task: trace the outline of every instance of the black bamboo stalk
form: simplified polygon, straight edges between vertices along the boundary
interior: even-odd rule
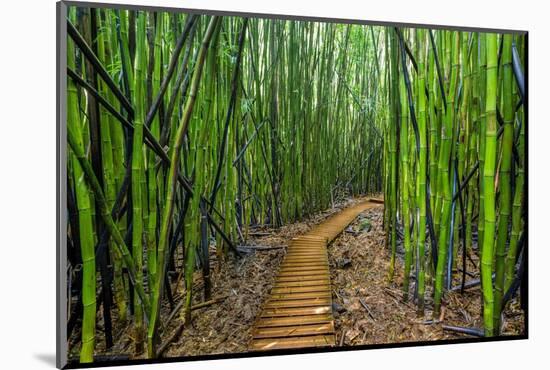
[[[443,106],[446,112],[447,107],[447,103],[445,91],[443,83],[443,77],[437,52],[437,48],[436,47],[435,42],[431,28],[428,32],[430,37],[430,41],[433,49],[435,65],[436,65],[436,69],[438,77],[438,82],[441,94],[441,97],[443,101]]]
[[[248,19],[244,17],[238,44],[238,51],[236,59],[235,67],[233,72],[230,98],[228,110],[226,115],[225,124],[222,140],[218,154],[218,164],[215,177],[213,189],[210,199],[210,213],[212,208],[215,203],[217,193],[219,185],[221,172],[223,164],[223,160],[230,121],[233,113],[237,95],[239,70],[242,58],[242,54],[248,21]]]
[[[181,94],[185,96],[190,78],[190,71],[191,69],[188,65],[189,60],[193,43],[194,36],[196,32],[197,26],[199,24],[198,19],[193,25],[188,36],[186,49],[181,66],[176,77],[176,80],[169,99],[167,108],[164,113],[164,124],[161,130],[160,140],[160,144],[163,148],[168,141],[171,127],[171,121],[173,112],[176,105],[178,93],[181,87]]]
[[[469,328],[453,326],[446,325],[442,325],[443,330],[451,331],[460,333],[474,336],[479,337],[485,337],[483,330],[475,328]]]
[[[177,65],[178,59],[189,34],[196,20],[196,15],[189,15],[184,30],[178,39],[174,50],[172,53],[168,68],[165,75],[158,92],[146,116],[144,125],[150,128],[151,124],[156,113],[159,108]]]
[[[200,223],[201,235],[201,241],[202,263],[202,271],[204,283],[204,300],[207,301],[211,298],[211,285],[210,274],[209,251],[208,228],[208,218],[206,210],[206,204],[202,199],[200,202],[200,209],[201,219]]]
[[[128,113],[133,117],[133,109],[131,104],[117,86],[103,66],[103,65],[96,55],[88,45],[84,39],[68,19],[67,22],[67,30],[68,34],[86,57],[93,67],[97,74],[98,73]]]
[[[525,92],[525,80],[522,67],[520,58],[515,42],[513,42],[512,47],[512,62],[513,70],[517,85],[520,93],[521,101],[524,102]]]
[[[411,84],[405,58],[406,49],[404,43],[403,37],[400,30],[396,27],[395,30],[398,35],[401,53],[400,52],[402,68],[406,87],[407,91],[408,104],[410,113],[410,117],[412,122],[415,136],[416,150],[417,155],[419,155],[420,149],[420,140],[417,120],[416,117],[413,100],[414,100],[412,92]]]

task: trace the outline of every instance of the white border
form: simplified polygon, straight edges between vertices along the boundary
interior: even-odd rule
[[[0,307],[2,322],[2,367],[8,369],[30,369],[53,368],[55,363],[55,290],[56,208],[55,49],[55,0],[29,0],[5,2],[0,31],[2,39],[1,75],[2,111],[0,142],[2,179],[0,187],[1,255],[0,281],[2,285],[2,303]],[[362,1],[340,0],[336,2],[305,0],[254,1],[250,0],[137,0],[132,4],[295,15],[496,28],[525,29],[529,31],[529,100],[530,113],[529,117],[530,277],[530,340],[524,341],[453,345],[239,359],[142,366],[147,369],[160,366],[164,369],[209,369],[213,366],[222,369],[267,369],[295,368],[338,369],[380,368],[425,369],[435,368],[458,369],[470,368],[515,369],[544,367],[543,352],[548,351],[549,313],[547,266],[544,262],[550,260],[545,209],[550,209],[545,193],[550,180],[547,169],[547,151],[550,135],[548,122],[550,41],[548,13],[542,2],[478,0],[430,1],[420,0],[398,1]],[[126,3],[130,1],[105,1],[109,3]]]

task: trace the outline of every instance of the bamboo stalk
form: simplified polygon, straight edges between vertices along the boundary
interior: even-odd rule
[[[502,300],[504,293],[504,279],[505,269],[506,247],[509,232],[508,231],[512,205],[511,188],[511,177],[510,177],[512,158],[514,109],[512,98],[513,88],[511,58],[511,53],[512,35],[503,35],[503,42],[502,60],[503,74],[502,83],[503,101],[502,101],[504,116],[504,130],[501,147],[502,152],[500,161],[499,178],[500,202],[498,222],[498,233],[496,241],[495,256],[495,275],[494,298],[494,334],[498,335],[500,331],[500,320],[502,308]]]
[[[497,92],[498,85],[497,76],[497,34],[487,34],[486,38],[487,58],[487,67],[486,114],[487,123],[485,137],[485,159],[483,175],[483,179],[485,195],[483,207],[485,212],[484,221],[485,230],[482,247],[481,266],[481,272],[483,295],[483,308],[484,326],[485,336],[494,336],[494,300],[493,285],[491,279],[493,264],[493,251],[496,219],[495,214],[495,191],[494,187],[497,145],[496,140],[496,114]]]
[[[95,341],[96,303],[96,268],[93,235],[93,223],[91,213],[90,193],[80,164],[76,158],[69,160],[73,165],[73,174],[78,215],[79,236],[82,259],[82,303],[83,307],[82,330],[80,357],[80,362],[85,363],[92,362],[94,353]],[[81,120],[78,108],[78,99],[76,86],[69,80],[67,88],[67,104],[68,108],[67,117],[68,130],[75,135],[74,145],[84,152],[81,130]],[[67,57],[67,66],[74,66],[74,46],[68,42]],[[70,153],[71,157],[75,154]]]
[[[177,163],[179,162],[180,150],[188,128],[189,123],[195,102],[201,76],[204,62],[210,41],[218,22],[218,17],[212,17],[209,24],[203,40],[201,46],[195,65],[195,71],[192,79],[189,96],[184,109],[184,113],[182,117],[175,136],[174,146],[172,152],[171,164],[168,173],[167,188],[161,226],[161,232],[159,237],[158,252],[157,269],[159,276],[164,276],[165,266],[165,254],[168,230],[171,223],[173,212],[173,199],[178,168]],[[156,354],[156,329],[158,324],[160,305],[160,295],[163,290],[164,279],[158,278],[153,292],[154,296],[152,303],[150,319],[148,329],[148,356],[153,358]]]

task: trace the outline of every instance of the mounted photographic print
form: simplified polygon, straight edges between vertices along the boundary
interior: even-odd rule
[[[58,241],[58,367],[67,368],[360,349],[527,338],[528,251],[527,222],[527,32],[386,23],[381,20],[345,20],[70,2],[59,2],[58,7]]]

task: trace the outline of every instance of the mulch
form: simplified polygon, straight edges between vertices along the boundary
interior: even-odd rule
[[[446,292],[441,316],[433,320],[433,302],[431,298],[432,289],[427,289],[424,316],[418,317],[416,305],[413,300],[414,292],[414,273],[411,277],[409,299],[404,303],[402,290],[403,270],[403,246],[399,240],[395,274],[392,282],[388,281],[389,251],[385,246],[385,234],[383,228],[383,207],[364,211],[356,220],[329,248],[329,262],[331,266],[331,279],[333,286],[333,299],[335,311],[335,326],[337,334],[337,342],[343,345],[360,345],[453,339],[468,337],[467,335],[443,330],[442,325],[476,328],[482,328],[481,307],[481,294],[479,286],[468,289],[462,294],[458,292]],[[515,299],[507,305],[504,315],[502,335],[518,335],[523,333],[524,323],[523,313],[519,307],[519,299]],[[478,278],[476,269],[468,259],[468,271],[473,276],[468,276],[466,282]],[[461,281],[460,274],[455,274],[453,286],[460,285]],[[472,256],[472,260],[477,263],[477,257]],[[427,280],[432,278],[427,273]]]

